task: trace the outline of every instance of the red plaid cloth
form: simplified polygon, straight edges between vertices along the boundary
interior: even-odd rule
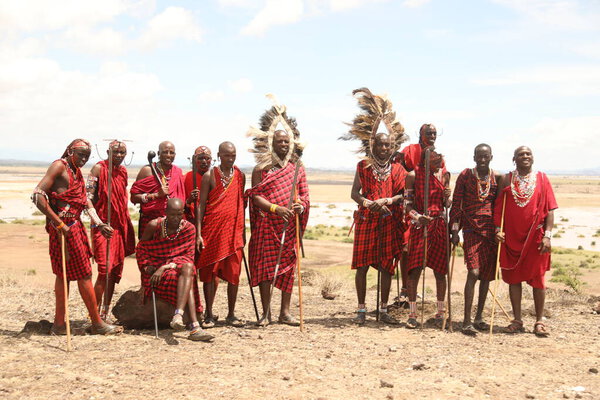
[[[395,272],[395,266],[401,255],[403,238],[402,223],[403,210],[400,203],[389,207],[393,215],[382,215],[378,213],[373,213],[361,205],[358,206],[358,210],[354,212],[355,231],[352,264],[352,269],[368,266],[376,266],[380,264],[384,270],[392,274]],[[381,182],[376,179],[366,161],[362,159],[357,166],[357,172],[361,185],[362,196],[370,200],[376,200],[382,198],[390,198],[400,193],[404,188],[407,173],[403,167],[397,163],[392,164],[392,173],[385,181]]]
[[[150,283],[150,278],[151,274],[146,273],[146,266],[158,267],[170,263],[177,263],[177,268],[166,270],[163,274],[160,282],[158,286],[154,288],[155,294],[176,307],[177,301],[177,285],[182,265],[188,263],[193,264],[194,259],[195,237],[195,227],[184,218],[182,221],[182,227],[178,235],[172,241],[168,238],[163,238],[161,229],[157,229],[152,239],[145,241],[140,241],[137,246],[136,253],[138,265],[141,273],[142,286],[145,288],[145,298],[151,297],[153,288]],[[202,307],[199,295],[197,280],[193,278],[193,289],[197,312],[202,312]],[[158,222],[160,227],[164,218],[161,218]]]
[[[469,270],[474,269],[480,269],[480,279],[487,280],[494,280],[497,245],[494,240],[495,228],[493,221],[493,208],[497,193],[497,184],[494,173],[490,169],[490,190],[488,195],[483,201],[479,200],[477,184],[477,178],[472,169],[468,168],[460,173],[457,179],[453,195],[453,205],[450,211],[450,224],[458,223],[459,229],[463,230],[465,262]]]
[[[223,186],[220,168],[212,168],[216,186],[209,192],[202,224],[201,233],[206,245],[195,265],[200,269],[208,268],[212,270],[217,263],[235,254],[244,247],[243,237],[245,226],[244,209],[244,196],[243,189],[245,182],[242,172],[234,166],[234,176],[227,187]],[[233,271],[221,271],[222,276],[227,276],[231,278],[239,277],[241,265],[239,262],[221,263],[221,268],[237,268]],[[236,284],[238,283],[228,280],[228,282]]]
[[[154,219],[164,216],[166,208],[167,198],[156,199],[140,205],[140,217],[139,222],[138,237],[141,238],[147,223]],[[165,174],[165,179],[167,180],[169,188],[169,194],[168,198],[178,198],[185,202],[185,191],[182,170],[178,167],[174,165]],[[155,193],[159,191],[160,186],[153,174],[134,183],[130,191],[131,194]],[[162,174],[157,170],[160,178]]]
[[[429,215],[435,219],[428,225],[427,252],[427,266],[438,273],[447,274],[447,230],[443,215],[443,199],[444,185],[437,177],[431,174],[429,178],[429,204],[428,209]],[[422,267],[425,248],[423,227],[412,226],[410,232],[408,264],[409,271],[415,268]],[[418,213],[423,214],[424,206],[425,175],[424,168],[418,166],[415,170],[415,178],[414,189],[415,195],[414,204],[414,208]]]
[[[111,259],[109,270],[112,277],[118,283],[121,277],[124,259],[135,252],[135,235],[128,208],[128,195],[127,191],[128,177],[126,168],[122,166],[113,168],[112,177],[111,216],[111,226],[114,230],[113,236],[110,241],[111,245],[110,255]],[[98,162],[100,169],[95,207],[99,216],[103,221],[107,222],[108,215],[108,160]],[[98,266],[99,278],[106,275],[106,252],[107,240],[97,228],[92,228],[92,237],[94,257]]]
[[[265,213],[253,205],[250,200],[250,222],[252,235],[249,244],[249,257],[252,286],[257,286],[260,282],[273,280],[274,273],[284,225],[284,220],[275,214],[269,212]],[[246,195],[251,198],[258,195],[270,202],[284,207],[288,207],[294,176],[295,164],[289,162],[286,167],[270,171],[262,170],[262,181],[256,186],[246,191]],[[294,278],[294,267],[296,263],[296,229],[295,218],[289,222],[285,234],[285,239],[278,274],[275,280],[275,286],[285,292],[292,293]],[[298,195],[298,200],[304,207],[304,212],[300,217],[300,235],[304,232],[308,218],[310,206],[308,187],[304,167],[300,165],[297,179]]]
[[[184,177],[185,200],[189,197],[193,189],[193,171],[189,171]],[[195,224],[196,213],[195,209],[196,207],[196,203],[187,204],[186,202],[185,215],[187,220]],[[200,189],[202,180],[203,174],[199,172],[196,172],[196,181],[197,189]]]
[[[70,228],[70,235],[65,237],[67,281],[79,280],[91,276],[92,272],[90,260],[91,252],[85,227],[80,220],[80,216],[87,203],[87,197],[83,177],[78,167],[75,176],[64,159],[60,159],[69,175],[69,186],[67,190],[59,194],[55,192],[49,194],[50,205],[53,209]],[[49,251],[53,274],[62,277],[61,235],[47,218],[45,228],[49,235]],[[59,209],[57,204],[58,199],[68,204]],[[74,217],[67,217],[61,216],[61,211],[74,215]]]

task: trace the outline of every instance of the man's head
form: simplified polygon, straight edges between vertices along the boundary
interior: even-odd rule
[[[184,215],[184,205],[182,200],[178,198],[171,198],[167,200],[166,212],[166,216],[167,222],[169,226],[177,226],[181,221]]]
[[[534,160],[532,151],[529,147],[525,146],[521,146],[516,148],[514,152],[513,159],[513,163],[514,161],[518,169],[522,170],[524,169],[526,170],[531,168],[533,164]]]
[[[164,141],[159,144],[158,152],[158,156],[160,164],[164,167],[170,167],[174,161],[176,153],[175,150],[175,146],[170,141]]]
[[[107,150],[107,154],[110,155],[110,149],[112,149],[112,162],[114,167],[120,166],[124,159],[127,154],[126,144],[117,140],[114,140],[109,143],[109,150]]]
[[[278,130],[274,132],[272,143],[273,150],[277,156],[281,159],[285,158],[289,150],[290,144],[290,136],[286,131],[282,130]]]
[[[489,168],[489,164],[493,157],[491,148],[488,144],[482,143],[475,147],[474,152],[474,160],[478,168]]]
[[[195,150],[194,155],[196,162],[196,168],[199,173],[203,174],[207,172],[211,165],[212,161],[212,154],[209,148],[205,146],[200,146]]]
[[[437,132],[436,127],[432,124],[423,124],[420,129],[419,133],[420,137],[419,142],[427,146],[431,146],[434,145],[437,137]]]
[[[70,162],[72,166],[79,168],[84,166],[88,160],[91,154],[91,145],[87,140],[83,139],[74,139],[68,146],[64,152],[61,158],[66,158],[68,162]]]
[[[392,142],[389,134],[385,133],[376,133],[373,143],[373,147],[372,151],[375,158],[379,161],[387,161],[390,157],[392,153]]]
[[[232,142],[227,141],[219,144],[218,155],[219,160],[220,158],[221,165],[223,168],[228,169],[232,168],[235,162],[236,158],[236,149]]]

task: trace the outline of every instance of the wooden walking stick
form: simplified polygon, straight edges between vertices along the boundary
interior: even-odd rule
[[[152,292],[153,308],[154,323],[155,329],[155,338],[157,339],[159,338],[158,333],[158,323],[157,318],[156,299],[154,289],[155,288],[152,288]]]
[[[377,229],[378,233],[378,239],[377,248],[378,252],[377,275],[377,292],[376,301],[377,299],[376,308],[376,321],[380,321],[380,304],[381,282],[381,278],[382,256],[382,249],[381,245],[382,241],[382,232],[381,228],[382,222],[382,216],[379,212]]]
[[[274,272],[273,279],[270,289],[268,309],[270,314],[270,309],[275,282],[280,265],[283,249],[285,241],[286,231],[289,224],[289,220],[284,222],[280,244]],[[293,203],[299,168],[300,164],[300,159],[296,163],[294,175],[289,199],[287,209],[291,208]]]
[[[423,233],[424,241],[424,251],[422,269],[422,299],[421,320],[420,329],[423,329],[424,319],[425,286],[425,278],[426,274],[425,272],[427,264],[428,246],[428,225],[425,224]],[[424,208],[423,215],[427,216],[428,214],[429,199],[430,167],[430,148],[425,148],[425,157],[424,161],[425,165],[424,196],[423,198],[424,204]]]
[[[449,271],[448,280],[448,319],[445,314],[442,326],[442,331],[444,331],[447,320],[449,320],[450,325],[449,326],[450,331],[453,332],[452,320],[451,313],[451,283],[453,276],[454,265],[456,253],[456,246],[452,246],[451,266]]]
[[[492,339],[493,333],[493,328],[495,311],[495,307],[497,300],[497,290],[499,278],[499,268],[500,252],[502,243],[500,240],[498,243],[496,263],[495,270],[495,279],[493,295],[493,300],[491,318],[489,337],[490,344]],[[500,232],[503,232],[504,226],[504,219],[506,200],[506,194],[504,192],[503,197]]]
[[[300,329],[302,333],[304,330],[303,307],[302,285],[301,266],[301,257],[298,256],[300,251],[300,219],[297,213],[295,217],[296,219],[296,254],[297,268],[298,280],[299,302]],[[297,192],[296,194],[296,201],[297,199]]]
[[[512,320],[512,319],[509,315],[504,307],[497,297],[496,296],[495,301],[496,305],[498,305],[509,322],[513,321]],[[489,287],[488,288],[488,293],[493,296],[493,293]]]
[[[257,305],[255,297],[252,286],[252,283],[250,271],[248,265],[245,254],[244,249],[242,249],[242,257],[245,268],[246,273],[248,280],[251,296],[255,313],[257,321],[258,323],[260,320],[259,314],[258,312]]]
[[[112,185],[113,163],[113,148],[109,143],[108,158],[108,175],[107,184],[108,188],[107,195],[107,224],[110,228],[111,225],[112,199]],[[108,311],[110,306],[110,302],[108,301],[109,283],[109,270],[112,266],[111,259],[111,239],[110,237],[106,239],[106,259],[105,270],[106,274],[105,279],[105,286],[103,306],[104,310],[103,310],[106,314],[105,318],[108,318]]]
[[[67,352],[72,351],[71,342],[71,335],[69,315],[68,296],[68,288],[66,268],[66,251],[65,236],[63,232],[61,232],[61,258],[62,264],[63,286],[64,293],[65,313],[66,332],[67,340]]]

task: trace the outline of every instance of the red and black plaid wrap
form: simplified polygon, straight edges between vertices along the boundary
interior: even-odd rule
[[[215,182],[215,186],[208,194],[202,225],[201,233],[206,245],[195,263],[199,269],[207,268],[213,270],[214,274],[226,279],[229,283],[238,284],[241,264],[236,262],[217,263],[235,254],[244,247],[243,237],[245,226],[244,213],[245,209],[243,188],[245,183],[243,173],[235,166],[233,170],[234,175],[227,187],[223,186],[221,169],[214,167],[213,171]],[[235,271],[222,271],[223,268],[235,268]]]
[[[436,272],[442,274],[447,274],[447,229],[443,214],[443,201],[444,185],[437,176],[431,174],[429,178],[429,194],[428,215],[434,218],[428,226],[427,249],[427,266]],[[410,231],[408,266],[409,271],[413,269],[422,267],[425,248],[424,231],[424,227],[417,227],[413,225]],[[415,169],[414,198],[413,209],[421,214],[424,213],[425,172],[423,167],[418,166]]]
[[[63,210],[75,217],[61,217],[62,221],[70,227],[70,235],[65,237],[67,280],[72,281],[89,277],[92,273],[90,258],[91,252],[85,227],[81,222],[80,216],[87,203],[87,198],[83,176],[79,168],[76,169],[76,175],[74,175],[66,160],[60,159],[64,166],[69,177],[69,186],[67,190],[59,194],[55,192],[49,194],[50,205],[58,215]],[[62,276],[61,234],[54,227],[48,218],[45,228],[49,235],[49,251],[53,273],[58,276]],[[69,204],[59,210],[57,200]]]
[[[125,257],[135,252],[135,234],[128,210],[128,194],[127,190],[128,178],[127,170],[123,165],[112,168],[111,219],[110,224],[114,231],[110,241],[111,247],[110,255],[111,261],[109,268],[109,272],[117,284],[120,280]],[[108,161],[104,160],[98,163],[100,170],[97,191],[97,200],[94,205],[98,215],[102,221],[108,222]],[[98,266],[99,279],[106,275],[106,247],[108,242],[99,229],[92,228],[92,237],[94,257]]]
[[[490,169],[490,188],[488,196],[481,202],[479,198],[477,183],[477,178],[472,169],[468,168],[459,173],[454,189],[452,207],[450,211],[450,225],[457,223],[463,231],[463,245],[465,262],[468,270],[479,269],[479,279],[491,281],[495,279],[495,266],[497,251],[497,245],[494,240],[495,228],[493,221],[493,210],[497,192],[497,184],[494,173]]]
[[[273,280],[284,224],[284,220],[275,214],[261,211],[250,202],[250,213],[251,237],[249,244],[249,257],[252,279],[252,286],[257,286],[260,282]],[[262,182],[245,192],[248,197],[260,196],[272,203],[280,206],[287,207],[291,194],[295,169],[295,164],[290,162],[283,168],[272,171],[262,170]],[[275,280],[275,286],[284,292],[291,293],[293,288],[294,276],[294,267],[296,263],[296,226],[295,219],[290,220],[285,233],[285,239],[278,274]],[[304,211],[300,218],[300,236],[304,233],[309,215],[310,203],[307,181],[304,167],[300,165],[297,178],[298,202],[303,205]]]
[[[172,240],[162,237],[162,233],[160,228],[156,230],[152,239],[139,242],[136,249],[136,255],[138,264],[141,274],[142,285],[144,288],[146,298],[151,297],[153,288],[150,283],[151,274],[146,273],[146,266],[158,267],[170,263],[177,263],[177,268],[167,270],[163,273],[159,285],[153,289],[155,294],[172,305],[177,306],[177,285],[182,265],[188,263],[193,264],[194,260],[195,242],[195,227],[188,220],[183,219],[181,229],[178,235]],[[193,278],[193,289],[197,312],[202,312],[202,307],[199,295],[197,280]],[[163,217],[157,221],[159,227],[162,225]]]
[[[351,269],[355,269],[367,266],[379,266],[392,275],[395,271],[396,263],[400,259],[403,243],[402,217],[404,212],[400,203],[388,207],[393,214],[385,215],[375,213],[360,205],[354,214],[355,230],[352,263]],[[373,174],[371,166],[367,166],[366,160],[361,160],[357,166],[357,172],[361,185],[361,192],[364,197],[370,200],[394,197],[403,191],[407,174],[403,166],[398,163],[393,163],[390,176],[384,181],[378,181]]]

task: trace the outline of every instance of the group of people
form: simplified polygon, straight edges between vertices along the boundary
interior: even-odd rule
[[[214,337],[205,331],[214,326],[218,318],[213,307],[219,281],[227,281],[228,312],[224,323],[240,328],[246,323],[234,313],[242,264],[246,264],[250,285],[259,287],[262,309],[259,326],[272,324],[271,309],[272,286],[282,291],[279,323],[299,325],[289,310],[298,255],[297,238],[301,238],[308,220],[310,204],[306,172],[300,159],[304,149],[295,119],[288,116],[285,106],[276,104],[260,117],[260,127],[250,129],[256,161],[248,190],[245,175],[236,165],[236,146],[227,140],[219,145],[215,166],[211,150],[200,145],[192,156],[192,170],[185,175],[174,163],[176,152],[173,142],[160,142],[157,161],[142,167],[127,194],[126,143],[116,140],[109,143],[108,159],[95,164],[85,181],[80,171],[91,155],[90,142],[79,138],[70,143],[60,159],[52,163],[31,197],[47,218],[50,256],[55,279],[56,307],[52,333],[66,334],[64,280],[76,281],[90,317],[92,334],[117,334],[123,329],[111,323],[109,315],[115,284],[120,281],[126,255],[136,254],[145,300],[155,296],[175,307],[170,326],[176,330],[188,330],[190,340],[208,341]],[[357,115],[343,140],[360,139],[364,158],[358,164],[350,197],[359,205],[354,214],[354,241],[352,268],[356,270],[357,314],[355,322],[363,325],[366,320],[366,280],[369,266],[379,271],[377,315],[383,323],[399,324],[387,311],[392,276],[398,269],[402,277],[402,295],[407,297],[410,310],[406,327],[417,328],[417,288],[424,266],[434,270],[437,302],[436,322],[444,318],[450,247],[459,245],[459,230],[463,232],[465,262],[469,272],[465,287],[464,333],[471,334],[488,327],[481,317],[489,285],[496,277],[497,242],[502,242],[500,256],[503,280],[509,284],[514,317],[507,331],[524,331],[520,310],[522,281],[533,287],[537,319],[533,331],[542,336],[549,333],[542,319],[544,303],[544,274],[549,268],[553,209],[558,208],[547,176],[534,170],[531,150],[523,145],[514,151],[515,171],[501,177],[489,167],[493,151],[486,143],[474,147],[475,166],[460,173],[452,197],[449,174],[442,156],[435,150],[436,130],[432,123],[421,126],[419,142],[400,149],[407,137],[392,110],[391,101],[364,88],[354,91],[362,111]],[[140,206],[137,247],[127,200]],[[249,207],[250,233],[247,265],[244,250],[246,244],[245,207]],[[479,300],[474,321],[470,317],[476,281],[480,281]],[[80,216],[85,210],[91,219],[91,248]],[[91,256],[99,266],[96,284],[92,284]],[[201,301],[198,279],[203,282],[204,308]],[[383,123],[388,132],[378,131]]]

